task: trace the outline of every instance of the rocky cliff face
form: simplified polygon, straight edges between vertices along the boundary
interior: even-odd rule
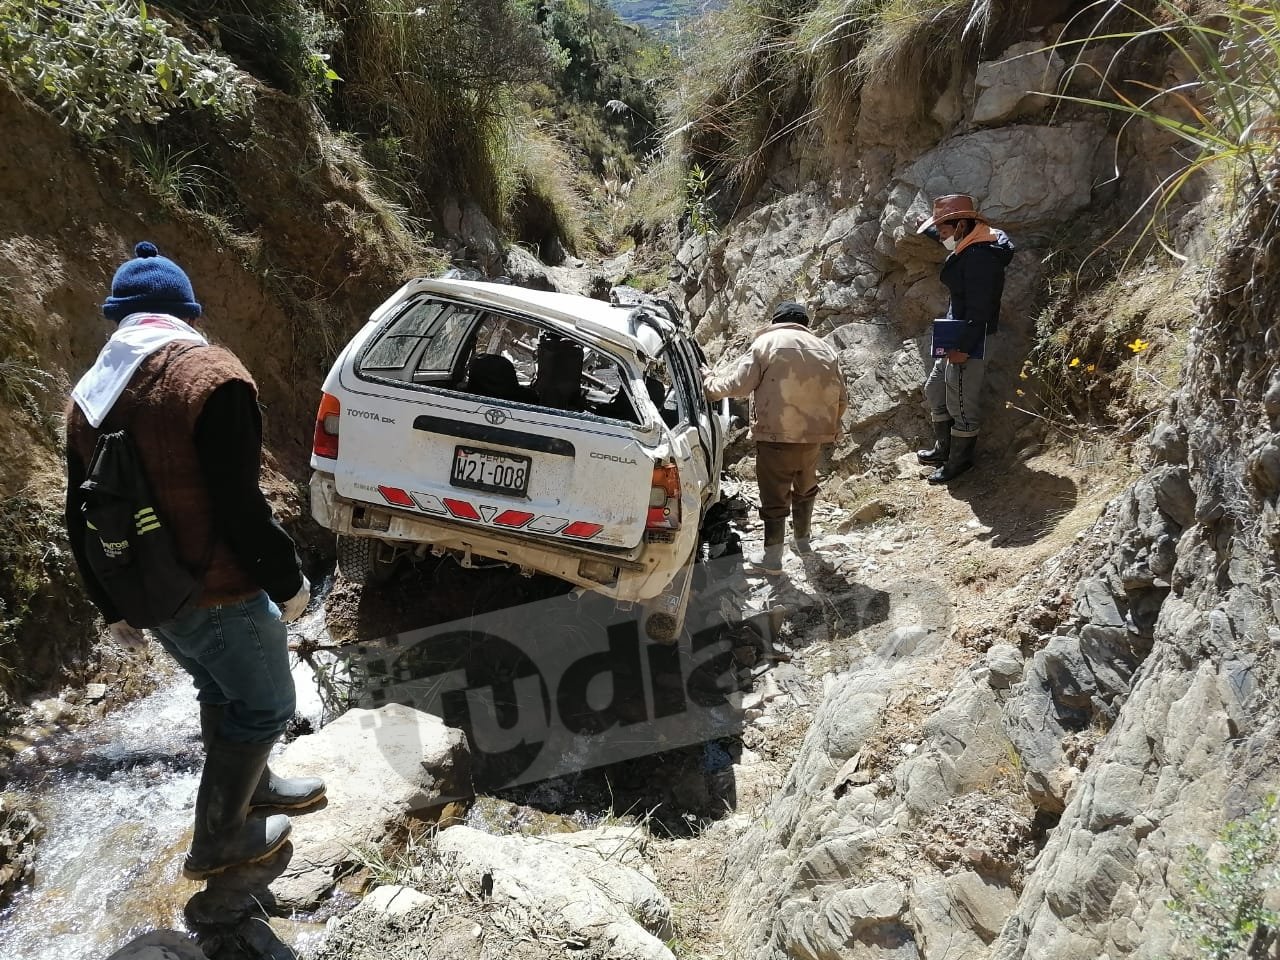
[[[1280,536],[1280,370],[1277,366],[1275,168],[1245,213],[1237,216],[1203,291],[1180,384],[1139,454],[1143,475],[1109,503],[1095,526],[996,605],[979,635],[884,651],[828,679],[826,694],[784,787],[730,856],[729,875],[737,878],[723,930],[737,956],[759,958],[1033,959],[1182,956],[1168,900],[1185,893],[1189,846],[1211,848],[1222,824],[1257,809],[1280,780],[1276,735],[1280,714],[1271,694],[1280,626],[1276,565]],[[794,154],[774,183],[779,192],[713,239],[692,238],[681,249],[674,278],[713,353],[736,351],[775,301],[800,294],[816,308],[816,330],[838,345],[853,391],[848,440],[832,457],[838,472],[852,472],[900,457],[922,425],[918,394],[927,321],[944,303],[934,272],[940,254],[903,227],[932,194],[972,191],[995,224],[1008,230],[1022,249],[1011,270],[990,395],[1010,395],[1025,351],[1050,237],[1079,217],[1105,217],[1098,173],[1114,146],[1106,129],[1084,119],[1049,124],[1030,80],[1055,75],[1052,62],[1015,78],[1013,63],[984,65],[973,82],[941,97],[933,117],[948,133],[918,154],[894,126],[894,92],[868,89],[844,175],[811,180]],[[904,691],[924,689],[942,661],[957,664],[951,684],[927,698],[907,748],[884,758],[885,729],[901,711]],[[995,409],[987,439],[1020,440],[1016,420]]]

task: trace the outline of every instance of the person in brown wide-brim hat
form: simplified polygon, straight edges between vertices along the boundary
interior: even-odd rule
[[[932,483],[947,483],[972,467],[981,417],[980,396],[984,380],[987,337],[997,331],[1005,269],[1015,249],[1005,232],[992,228],[969,194],[950,194],[933,199],[932,215],[918,226],[917,233],[928,235],[948,251],[939,274],[951,297],[946,318],[934,322],[933,365],[923,387],[934,427],[934,446],[916,452],[920,464],[935,468],[926,477]]]
[[[920,224],[917,230],[917,234],[923,234],[940,223],[962,220],[972,220],[987,223],[986,217],[979,213],[971,196],[962,194],[953,194],[937,198],[933,202],[932,215]]]

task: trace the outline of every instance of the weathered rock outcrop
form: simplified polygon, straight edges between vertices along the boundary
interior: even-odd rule
[[[872,660],[831,678],[807,737],[782,791],[730,856],[730,875],[737,878],[723,929],[735,956],[757,960],[856,958],[1055,960],[1084,957],[1162,958],[1177,950],[1170,900],[1186,892],[1189,846],[1211,848],[1223,823],[1256,809],[1280,780],[1280,710],[1265,692],[1276,680],[1275,651],[1280,645],[1280,372],[1277,368],[1276,210],[1274,189],[1260,194],[1206,283],[1182,379],[1147,444],[1144,476],[1111,501],[1091,531],[1023,584],[1027,610],[1012,623],[997,623],[949,688],[929,688],[941,650],[930,646],[894,661]],[[815,307],[817,330],[838,345],[851,380],[850,441],[836,456],[896,457],[919,416],[913,387],[922,370],[919,338],[942,301],[933,266],[940,255],[909,228],[928,195],[972,191],[986,213],[1032,255],[1016,260],[1006,292],[1006,324],[992,363],[997,389],[1011,389],[1028,331],[1011,304],[1031,304],[1038,249],[1055,225],[1086,210],[1108,134],[1093,124],[1042,125],[1035,115],[1039,86],[1009,76],[1013,60],[983,70],[976,99],[937,148],[904,162],[888,150],[862,158],[866,187],[855,200],[818,184],[765,203],[711,242],[696,237],[683,246],[674,278],[714,351],[734,349],[773,302],[800,293]],[[1042,60],[1037,71],[1060,72],[1062,65]]]

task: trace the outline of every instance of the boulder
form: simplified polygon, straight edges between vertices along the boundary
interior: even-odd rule
[[[520,246],[514,245],[508,248],[503,263],[503,272],[515,286],[541,291],[556,292],[558,288],[549,274],[546,266],[532,253]]]
[[[313,909],[327,896],[340,872],[355,859],[355,848],[378,845],[410,816],[424,816],[448,802],[471,794],[469,760],[464,735],[438,718],[394,702],[375,710],[352,709],[317,733],[294,740],[272,767],[281,772],[321,776],[327,782],[326,802],[320,808],[293,816],[292,853],[282,873],[269,884],[278,906],[288,909]]]
[[[1054,126],[1022,125],[977,131],[946,140],[908,167],[900,176],[881,217],[882,241],[897,223],[896,243],[885,252],[893,252],[912,232],[904,226],[914,222],[913,213],[926,214],[933,197],[959,192],[973,194],[982,212],[997,226],[1020,230],[1042,228],[1062,220],[1088,206],[1092,197],[1095,155],[1106,139],[1105,128],[1092,123],[1077,122]]]
[[[463,884],[486,892],[493,901],[518,916],[521,922],[587,943],[586,951],[601,960],[675,960],[663,941],[673,935],[671,908],[638,853],[635,829],[603,828],[571,834],[540,836],[494,836],[463,825],[442,831],[436,839],[436,850]]]
[[[977,69],[975,83],[976,101],[971,119],[977,125],[997,125],[1043,109],[1051,102],[1044,94],[1053,92],[1057,87],[1065,66],[1061,56],[1041,43],[1030,41],[1016,44],[1005,51],[999,60],[982,62]]]
[[[188,934],[167,930],[160,930],[150,932],[131,941],[109,956],[106,960],[207,960],[206,955]]]

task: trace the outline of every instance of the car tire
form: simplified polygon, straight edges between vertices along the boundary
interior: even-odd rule
[[[679,643],[683,631],[696,567],[697,547],[694,552],[676,575],[663,593],[642,605],[642,634],[652,643],[668,646]]]
[[[375,538],[338,535],[336,547],[338,572],[344,578],[355,582],[376,584],[388,581],[396,570],[398,558],[392,547]]]

